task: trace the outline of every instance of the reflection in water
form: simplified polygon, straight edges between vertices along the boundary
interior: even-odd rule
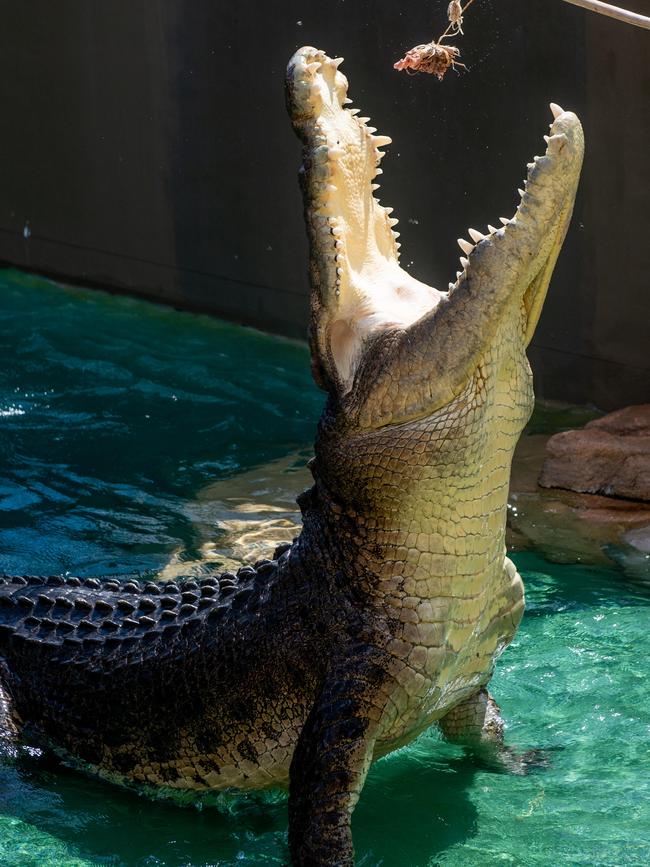
[[[185,504],[184,512],[193,527],[200,557],[192,563],[181,551],[175,552],[160,576],[165,579],[179,575],[200,574],[210,568],[230,570],[272,555],[275,548],[281,542],[291,541],[300,530],[300,513],[296,503],[296,495],[311,484],[312,478],[306,465],[311,453],[305,450],[275,460],[231,478],[215,482],[200,490],[194,500]]]
[[[18,572],[149,573],[166,569],[180,575],[263,555],[279,540],[293,537],[297,524],[294,495],[310,482],[305,466],[322,397],[311,384],[306,348],[247,330],[129,300],[56,287],[46,281],[8,272],[0,281],[0,570]],[[500,660],[492,686],[509,724],[508,741],[518,749],[554,748],[551,767],[522,777],[497,774],[478,766],[430,733],[373,766],[353,821],[359,864],[365,867],[484,867],[492,864],[541,865],[647,865],[650,861],[650,760],[646,743],[650,726],[646,662],[650,652],[650,607],[647,587],[606,569],[552,565],[529,553],[516,555],[527,586],[528,610],[516,640]],[[222,795],[188,807],[148,800],[69,771],[45,757],[5,748],[0,757],[0,864],[15,867],[218,865],[281,865],[287,860],[285,795]]]

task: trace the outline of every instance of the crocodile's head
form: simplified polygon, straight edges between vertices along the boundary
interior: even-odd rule
[[[498,489],[507,488],[511,452],[530,411],[532,396],[526,350],[539,316],[546,290],[571,217],[583,154],[582,128],[576,116],[551,103],[553,118],[544,154],[528,164],[527,178],[515,215],[482,233],[470,228],[470,240],[459,239],[461,269],[444,292],[415,279],[400,266],[397,221],[375,196],[384,146],[392,140],[379,134],[349,105],[347,80],[339,68],[341,62],[309,46],[295,53],[288,66],[287,97],[292,123],[303,143],[302,184],[309,241],[312,290],[310,340],[315,379],[330,395],[317,444],[315,474],[332,496],[379,526],[413,523],[412,513],[423,514],[426,498],[454,496],[459,484],[477,500],[485,494],[489,461],[500,454]],[[500,492],[499,508],[506,505]]]
[[[470,240],[459,240],[463,255],[456,279],[444,293],[412,277],[399,263],[399,243],[391,208],[382,206],[375,194],[384,147],[392,141],[367,124],[368,118],[358,117],[359,109],[349,108],[348,81],[339,68],[343,58],[332,59],[312,47],[303,47],[292,57],[288,69],[288,103],[292,122],[305,147],[302,178],[311,248],[312,300],[312,348],[318,382],[338,392],[349,392],[369,337],[389,328],[407,328],[456,293],[478,268],[482,279],[502,282],[504,270],[525,295],[529,332],[534,326],[553,267],[569,223],[582,159],[583,141],[578,117],[552,104],[554,118],[544,153],[528,165],[528,175],[517,211],[511,219],[501,218],[502,228],[488,227],[485,233],[469,229]]]

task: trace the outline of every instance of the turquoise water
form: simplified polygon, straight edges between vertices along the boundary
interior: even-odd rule
[[[218,560],[231,536],[286,510],[288,491],[305,481],[300,465],[309,449],[322,398],[311,383],[305,347],[252,331],[126,299],[61,287],[11,271],[0,274],[0,571],[102,573],[156,572],[174,559],[179,569],[198,570],[208,548]],[[431,865],[647,865],[650,861],[650,707],[646,674],[650,645],[650,589],[613,571],[553,565],[527,553],[516,557],[527,586],[528,609],[516,641],[501,658],[492,687],[509,723],[507,738],[516,749],[547,748],[550,765],[526,776],[504,775],[482,768],[430,734],[373,766],[353,821],[358,861],[364,867],[427,867]],[[16,758],[0,747],[0,865],[185,865],[281,865],[286,857],[286,804],[283,795],[225,797],[198,808],[148,801],[56,766],[43,756],[23,754]]]

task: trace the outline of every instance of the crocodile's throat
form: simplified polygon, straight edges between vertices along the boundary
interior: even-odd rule
[[[338,69],[343,58],[330,59],[322,52],[310,47],[299,50],[289,67],[289,98],[292,120],[305,145],[303,184],[312,254],[312,276],[319,297],[312,300],[312,339],[317,355],[330,358],[333,376],[344,393],[350,389],[368,337],[389,328],[409,327],[459,289],[475,267],[497,280],[509,275],[533,288],[525,302],[532,323],[540,311],[533,309],[545,289],[567,227],[574,196],[562,200],[564,191],[575,187],[581,164],[582,142],[576,117],[552,104],[554,119],[544,156],[536,156],[530,164],[518,208],[513,218],[501,218],[502,228],[489,225],[484,233],[469,228],[470,240],[459,239],[461,269],[444,293],[416,279],[400,267],[397,222],[390,207],[383,207],[375,195],[384,146],[391,143],[391,138],[379,134],[355,108],[348,108],[347,79]]]

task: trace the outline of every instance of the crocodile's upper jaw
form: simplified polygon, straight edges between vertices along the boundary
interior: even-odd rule
[[[502,282],[505,276],[532,289],[525,298],[532,333],[551,273],[569,222],[582,159],[583,143],[580,125],[575,115],[551,104],[554,117],[545,154],[529,163],[527,178],[516,213],[498,229],[489,226],[485,234],[469,229],[472,241],[459,241],[464,254],[455,280],[444,293],[415,279],[399,265],[399,243],[391,208],[384,208],[374,195],[383,146],[392,142],[366,123],[370,119],[357,117],[358,109],[347,109],[347,79],[338,69],[342,59],[331,59],[317,49],[305,46],[294,55],[288,69],[288,96],[291,119],[305,146],[303,183],[312,260],[312,345],[321,384],[345,393],[351,387],[366,338],[372,333],[395,326],[407,328],[457,290],[475,266]]]

